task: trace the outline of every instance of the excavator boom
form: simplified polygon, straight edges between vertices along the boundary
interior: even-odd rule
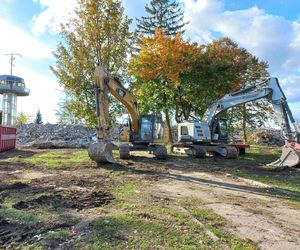
[[[96,113],[98,118],[97,137],[97,142],[90,145],[88,149],[88,153],[91,159],[98,163],[114,163],[116,162],[112,154],[112,151],[115,145],[110,141],[109,134],[109,107],[108,94],[109,90],[108,86],[105,81],[107,74],[104,69],[102,65],[98,65],[95,70],[94,81],[95,85],[96,107]]]

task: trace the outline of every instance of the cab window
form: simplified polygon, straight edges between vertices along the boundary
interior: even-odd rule
[[[142,117],[141,120],[141,140],[146,141],[152,141],[152,132],[153,128],[152,127],[153,121],[153,117]]]

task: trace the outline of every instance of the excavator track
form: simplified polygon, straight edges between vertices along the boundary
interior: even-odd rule
[[[167,150],[165,146],[163,145],[156,145],[154,151],[153,149],[153,153],[157,159],[161,159],[163,160],[167,158]]]
[[[172,150],[175,153],[191,155],[196,157],[197,158],[205,158],[207,154],[211,153],[214,154],[216,153],[228,159],[234,159],[238,157],[238,151],[236,147],[235,146],[223,145],[214,145],[206,146],[202,145],[178,143],[173,145]]]
[[[195,157],[198,158],[205,158],[206,156],[207,150],[203,147],[199,145],[194,145],[193,147],[195,151],[194,154]]]
[[[119,147],[119,151],[120,159],[129,159],[130,155],[130,145],[129,145],[126,143],[122,144],[120,144]]]
[[[237,158],[239,154],[237,148],[233,146],[226,146],[225,148],[227,152],[225,157],[228,159],[233,159]]]

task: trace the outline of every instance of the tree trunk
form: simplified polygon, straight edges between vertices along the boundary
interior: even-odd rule
[[[171,127],[169,114],[169,110],[167,106],[167,98],[164,92],[163,96],[164,110],[164,111],[166,118],[166,122],[169,132],[168,130],[169,134],[169,142],[171,142],[172,144],[173,141]]]
[[[248,141],[247,135],[246,124],[246,106],[247,105],[243,104],[242,111],[242,119],[243,119],[242,123],[243,129],[244,143],[247,143]]]

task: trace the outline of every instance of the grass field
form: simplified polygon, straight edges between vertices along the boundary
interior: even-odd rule
[[[264,196],[282,199],[289,208],[298,210],[300,206],[300,169],[265,169],[264,164],[278,157],[279,149],[271,148],[252,147],[246,155],[234,160],[226,160],[219,158],[200,159],[171,155],[167,161],[157,161],[150,157],[135,157],[126,161],[118,160],[118,164],[97,166],[89,158],[86,150],[65,149],[47,150],[20,149],[2,154],[0,162],[0,246],[13,248],[32,249],[56,248],[77,249],[259,249],[260,245],[249,237],[235,233],[234,222],[209,207],[207,198],[198,196],[198,189],[202,187],[189,183],[184,184],[187,191],[178,197],[156,188],[156,185],[166,182],[166,176],[176,176],[179,170],[185,176],[192,172],[209,177],[204,187],[208,193],[215,189],[209,182],[230,181],[231,185],[238,185],[245,179],[268,185],[268,188],[251,187]],[[245,206],[246,213],[250,212],[255,216],[268,215],[260,210]],[[221,198],[220,203],[227,202]],[[258,204],[264,204],[262,199]]]

